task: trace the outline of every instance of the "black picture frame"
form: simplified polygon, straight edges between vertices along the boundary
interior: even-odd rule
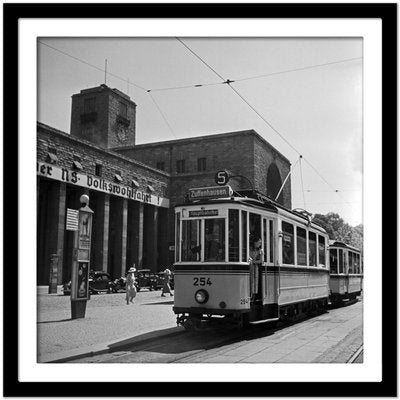
[[[3,5],[3,33],[4,111],[3,192],[4,239],[3,280],[4,285],[3,298],[3,394],[7,397],[84,397],[254,397],[388,397],[397,396],[397,278],[395,250],[397,243],[397,234],[392,221],[396,221],[397,211],[396,180],[397,139],[397,4],[311,4],[267,4],[263,3],[249,4],[231,3],[191,4],[44,4],[25,4],[9,3]],[[383,124],[383,173],[384,181],[382,219],[384,223],[384,235],[382,261],[384,267],[382,298],[383,335],[382,350],[383,357],[382,382],[257,382],[253,383],[235,382],[151,382],[121,382],[20,382],[18,376],[18,296],[23,294],[23,288],[14,286],[18,279],[28,285],[18,273],[18,252],[23,251],[23,243],[18,243],[18,231],[14,229],[18,222],[18,197],[24,195],[18,187],[18,118],[22,117],[18,113],[18,21],[22,18],[127,18],[131,16],[138,18],[293,18],[333,19],[337,18],[378,19],[382,20],[383,90],[382,120]]]

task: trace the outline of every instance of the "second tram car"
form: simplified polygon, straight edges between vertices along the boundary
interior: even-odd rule
[[[360,251],[356,248],[340,241],[330,241],[329,249],[330,267],[330,298],[332,303],[335,303],[349,300],[361,295],[363,274],[362,273],[362,259]]]
[[[229,186],[190,189],[187,203],[175,207],[176,229],[175,295],[173,311],[177,316],[177,323],[183,325],[188,329],[199,326],[205,321],[231,322],[240,326],[262,322],[279,320],[302,312],[327,306],[329,297],[329,282],[328,235],[322,227],[312,222],[309,216],[304,213],[289,210],[255,191],[233,192]]]

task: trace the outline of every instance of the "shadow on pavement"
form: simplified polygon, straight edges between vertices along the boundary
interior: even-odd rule
[[[68,318],[68,319],[57,320],[43,321],[37,322],[37,324],[43,324],[54,323],[63,322],[72,321],[72,318]]]
[[[150,303],[146,303],[140,304],[141,306],[150,305],[173,305],[174,303],[173,299],[172,301],[165,301]]]

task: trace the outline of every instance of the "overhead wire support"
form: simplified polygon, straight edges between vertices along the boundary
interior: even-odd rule
[[[302,156],[300,156],[293,167],[294,168],[291,168],[284,181],[281,186],[279,191],[275,198],[275,202],[278,199],[286,183],[292,172],[296,166],[297,164],[300,160]]]

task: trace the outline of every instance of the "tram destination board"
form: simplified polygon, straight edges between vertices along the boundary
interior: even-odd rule
[[[197,188],[189,189],[189,200],[202,200],[216,198],[226,198],[232,196],[233,192],[230,186],[226,185],[227,186],[219,186],[211,187]]]

